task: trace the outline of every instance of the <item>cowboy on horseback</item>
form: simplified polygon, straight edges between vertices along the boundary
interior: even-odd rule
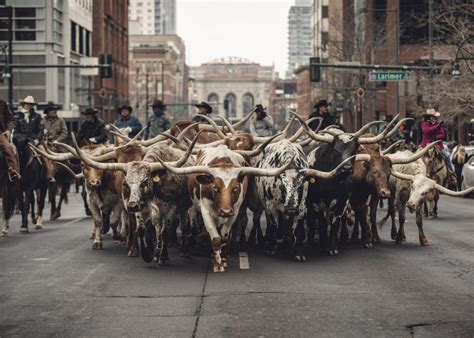
[[[4,100],[0,100],[0,151],[4,158],[6,162],[8,170],[8,176],[10,181],[15,181],[20,179],[18,159],[14,152],[10,139],[11,133],[14,128],[14,119],[12,114],[8,108],[7,104]]]
[[[430,143],[439,140],[444,140],[446,137],[446,131],[444,127],[443,128],[444,121],[438,119],[441,114],[434,109],[427,109],[426,113],[422,116],[424,120],[421,125],[422,133],[422,141],[419,148],[424,148]],[[453,172],[452,164],[444,151],[444,146],[441,142],[438,145],[439,152],[443,157],[448,169],[452,174]]]
[[[36,146],[40,144],[43,138],[44,133],[43,132],[42,118],[34,109],[35,102],[33,96],[27,96],[24,100],[20,101],[20,110],[17,114],[15,131],[13,137],[14,144],[16,145],[20,155],[20,162],[23,163],[22,167],[26,166],[30,153],[28,143],[32,143]]]

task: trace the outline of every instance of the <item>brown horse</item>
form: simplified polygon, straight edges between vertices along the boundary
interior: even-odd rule
[[[14,212],[17,193],[17,189],[18,185],[16,182],[11,182],[8,176],[8,170],[7,165],[0,152],[0,195],[2,199],[2,212],[3,216],[4,224],[2,228],[2,236],[7,236],[9,231],[9,221],[12,216]],[[18,158],[18,155],[15,149],[15,154]]]
[[[438,147],[433,147],[427,152],[423,158],[423,160],[426,166],[426,173],[427,177],[432,179],[440,185],[444,186],[452,181],[456,182],[456,179],[453,174],[451,170],[449,169],[444,156],[441,152],[443,151]],[[439,194],[438,190],[434,190],[429,193],[434,195],[429,197],[424,204],[424,212],[426,217],[433,218],[438,218],[438,208]]]

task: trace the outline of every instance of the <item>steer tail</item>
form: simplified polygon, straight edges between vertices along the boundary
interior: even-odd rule
[[[385,217],[383,218],[382,219],[378,224],[377,222],[377,227],[381,229],[382,229],[384,225],[390,216],[390,207],[387,208],[387,213]]]

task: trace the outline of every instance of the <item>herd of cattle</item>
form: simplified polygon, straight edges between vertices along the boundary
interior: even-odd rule
[[[230,248],[257,243],[264,246],[266,253],[271,254],[281,247],[298,261],[305,261],[304,244],[310,245],[318,233],[320,250],[331,255],[338,255],[338,244],[348,240],[351,225],[353,238],[361,237],[363,246],[368,247],[380,241],[377,229],[376,212],[381,199],[388,199],[388,213],[381,223],[392,217],[392,239],[400,245],[404,239],[405,208],[415,212],[420,244],[428,245],[423,229],[423,209],[425,204],[431,213],[436,212],[439,193],[459,196],[469,193],[474,189],[455,192],[444,187],[446,177],[430,175],[426,164],[438,166],[435,174],[443,173],[443,162],[436,159],[436,142],[415,153],[407,150],[396,151],[398,143],[382,150],[380,144],[393,136],[405,120],[396,118],[377,135],[366,133],[371,128],[384,122],[370,122],[355,133],[345,133],[333,126],[314,131],[296,114],[282,133],[269,137],[257,137],[238,130],[252,117],[253,113],[234,125],[223,119],[223,127],[206,117],[208,124],[179,121],[168,131],[150,140],[142,141],[139,134],[132,140],[119,130],[109,130],[115,137],[115,144],[78,146],[72,134],[72,145],[56,144],[54,151],[46,146],[46,151],[31,145],[34,161],[54,161],[58,171],[83,182],[87,205],[93,217],[92,248],[98,250],[103,248],[102,235],[110,226],[114,239],[128,245],[128,256],[141,256],[147,262],[156,261],[162,264],[169,264],[168,245],[179,229],[181,255],[189,255],[189,249],[198,241],[211,243],[214,272],[224,272]],[[31,178],[23,195],[27,199],[21,204],[23,218],[21,231],[28,231],[28,208],[36,191],[37,207],[32,216],[36,227],[41,228],[41,215],[46,193],[41,180]],[[5,203],[11,191],[4,186],[4,211],[5,223],[1,234],[8,235],[12,206]],[[289,125],[297,120],[301,126],[293,135],[288,135]],[[249,209],[253,213],[252,227],[247,238],[246,233]],[[259,221],[264,212],[267,225],[264,236]],[[396,210],[399,215],[398,231],[395,221]],[[56,193],[54,189],[50,194],[53,201]],[[64,200],[67,189],[60,195]],[[55,209],[56,218],[61,214]]]

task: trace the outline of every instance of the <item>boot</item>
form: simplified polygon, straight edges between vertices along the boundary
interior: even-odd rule
[[[13,182],[17,181],[21,179],[21,175],[14,169],[10,167],[9,169],[8,167],[8,176],[10,181]]]

